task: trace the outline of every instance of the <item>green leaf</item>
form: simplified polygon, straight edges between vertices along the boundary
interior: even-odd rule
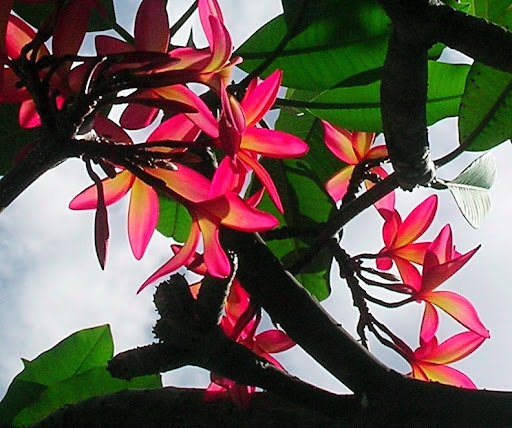
[[[37,129],[23,129],[18,126],[18,118],[19,104],[0,104],[0,128],[2,131],[0,134],[0,175],[4,175],[13,165],[15,157],[23,147],[35,141],[37,137]]]
[[[375,82],[369,85],[353,87],[338,88],[325,91],[316,96],[311,92],[312,97],[310,106],[307,111],[319,118],[326,120],[338,126],[352,130],[381,133],[382,129],[380,110],[380,82]],[[429,84],[427,98],[427,124],[430,125],[446,117],[456,116],[459,108],[460,98],[464,90],[465,80],[469,69],[468,65],[456,65],[429,61]]]
[[[126,389],[147,388],[155,388],[162,387],[158,376],[147,376],[135,378],[130,381],[112,378],[106,368],[106,364],[101,367],[94,367],[86,371],[64,380],[54,385],[43,393],[38,401],[31,406],[24,409],[16,416],[12,423],[15,426],[25,426],[30,425],[43,419],[56,410],[65,405],[73,404],[95,396],[112,393]]]
[[[460,144],[465,146],[468,151],[480,151],[487,150],[498,145],[508,139],[512,134],[512,123],[510,119],[512,112],[512,76],[508,73],[498,71],[479,63],[474,63],[469,73],[466,88],[461,100],[458,125],[459,131]]]
[[[343,166],[329,151],[323,142],[323,131],[318,119],[307,112],[301,113],[292,108],[286,108],[281,110],[276,126],[277,130],[294,134],[308,142],[310,148],[307,155],[299,159],[280,160],[266,159],[262,162],[274,180],[285,209],[284,215],[280,214],[266,195],[258,208],[271,213],[279,219],[281,226],[286,226],[299,233],[290,238],[267,241],[270,248],[286,267],[292,265],[313,243],[317,237],[318,223],[326,221],[335,207],[334,203],[324,190],[323,183]],[[324,250],[296,277],[306,289],[319,300],[323,300],[330,295],[330,271],[332,263],[332,256],[329,251]],[[287,97],[298,99],[305,95],[303,91],[288,90]]]
[[[76,332],[30,362],[24,360],[24,370],[15,377],[0,405],[0,421],[18,426],[24,426],[32,424],[47,416],[64,405],[73,404],[88,398],[130,388],[151,388],[161,386],[160,376],[149,376],[133,379],[130,382],[113,378],[106,369],[107,363],[113,356],[113,342],[109,326],[105,325]]]
[[[459,114],[459,128],[460,144],[470,151],[480,151],[487,150],[498,145],[508,139],[512,134],[512,125],[510,118],[512,111],[512,76],[508,73],[495,70],[475,61],[468,75],[467,84],[461,102]],[[509,0],[473,0],[473,9],[476,15],[492,21],[506,28],[512,26],[512,13]]]
[[[494,156],[489,152],[480,157],[469,165],[466,169],[453,180],[444,182],[451,192],[460,210],[464,217],[473,228],[479,228],[491,205],[489,190],[495,181],[496,175],[496,166]]]
[[[245,61],[239,66],[247,72],[253,71],[271,55],[281,43],[285,47],[278,52],[274,61],[267,67],[262,76],[266,76],[276,69],[283,69],[283,85],[288,87],[308,90],[329,89],[356,75],[380,68],[384,61],[390,29],[389,19],[376,0],[360,0],[356,2],[347,0],[317,0],[313,5],[309,2],[303,2],[307,6],[302,7],[302,2],[293,7],[291,2],[285,2],[285,14],[276,18],[261,28],[245,43],[235,53],[242,56]]]
[[[54,2],[40,3],[27,3],[15,2],[15,5],[13,9],[20,17],[36,28],[39,28],[43,21],[53,12]],[[115,12],[113,4],[113,0],[99,0],[100,5],[101,4],[108,16],[107,18],[101,15],[96,8],[92,8],[91,18],[89,24],[88,31],[103,31],[111,29],[116,21]]]
[[[185,242],[189,234],[191,226],[191,219],[190,215],[185,207],[172,199],[164,195],[159,195],[159,219],[156,229],[163,235],[167,237],[171,237],[179,242]]]

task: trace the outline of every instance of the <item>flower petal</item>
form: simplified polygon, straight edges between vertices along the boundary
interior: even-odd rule
[[[154,176],[164,181],[167,187],[178,195],[192,202],[200,202],[208,199],[211,182],[205,177],[196,171],[181,164],[174,163],[176,170],[166,170],[162,168],[147,170]]]
[[[118,173],[114,179],[107,178],[102,180],[105,200],[105,205],[108,206],[120,200],[130,189],[136,177],[128,171],[123,171]],[[69,205],[69,208],[73,210],[97,209],[98,195],[96,185],[92,185],[83,191],[72,200]]]
[[[435,291],[421,294],[421,298],[437,306],[451,316],[457,321],[470,330],[480,335],[485,338],[489,338],[490,336],[488,331],[480,320],[474,306],[465,298],[455,293],[448,291]]]
[[[325,183],[325,188],[334,201],[340,201],[346,193],[349,185],[350,179],[354,170],[354,165],[349,165],[342,169],[338,172]]]
[[[452,276],[467,263],[480,247],[479,246],[465,254],[445,263],[438,265],[433,265],[431,262],[430,265],[426,265],[427,261],[427,257],[431,254],[429,250],[426,251],[423,271],[422,292],[426,292],[431,291],[443,283]]]
[[[403,222],[400,227],[397,234],[397,239],[394,245],[396,248],[411,243],[421,236],[429,227],[433,220],[437,209],[438,202],[436,195],[432,195],[415,208]]]
[[[370,133],[358,131],[351,132],[351,140],[354,151],[359,161],[366,157],[370,150],[370,147],[375,138],[375,133]],[[379,147],[385,147],[384,145]]]
[[[332,153],[341,160],[349,165],[356,165],[359,161],[352,145],[351,134],[348,130],[331,125],[329,122],[322,120],[322,124],[324,128],[324,142]]]
[[[210,23],[210,16],[216,17],[220,22],[223,22],[223,17],[221,9],[219,5],[216,0],[200,0],[197,7],[198,7],[200,19],[204,32],[209,43],[211,46],[215,41],[215,36],[213,33]]]
[[[144,254],[150,240],[158,222],[159,212],[159,203],[157,193],[149,186],[137,178],[132,185],[128,217],[128,232],[130,245],[135,258],[139,261]]]
[[[416,292],[417,292],[421,289],[422,278],[419,272],[414,265],[410,262],[406,260],[397,257],[393,259],[400,273],[403,283],[409,287]]]
[[[258,154],[269,157],[282,159],[299,157],[307,153],[308,149],[308,145],[302,140],[290,134],[278,131],[260,128],[248,127],[243,134],[240,147]]]
[[[486,338],[473,332],[462,332],[448,339],[439,345],[428,355],[424,356],[425,361],[438,364],[447,364],[461,360],[473,352],[484,342]]]
[[[270,175],[260,163],[255,159],[246,153],[242,149],[238,154],[239,159],[245,164],[248,169],[252,169],[258,178],[266,189],[272,201],[276,206],[276,207],[282,214],[284,211],[277,189]]]
[[[210,47],[211,57],[210,62],[206,68],[202,71],[206,73],[218,71],[228,62],[232,52],[232,44],[230,35],[224,24],[216,16],[210,16],[209,21],[212,33],[212,39],[210,42]]]
[[[149,285],[161,278],[172,273],[182,267],[188,264],[194,257],[196,248],[197,248],[201,234],[197,221],[193,221],[191,227],[190,233],[184,245],[179,252],[175,254],[172,258],[163,265],[148,278],[138,289],[137,293],[139,293]]]
[[[282,75],[282,70],[276,70],[268,77],[253,89],[245,95],[241,102],[241,105],[244,110],[246,116],[247,126],[252,126],[258,123],[270,109],[275,101],[280,86]]]
[[[423,264],[425,254],[430,243],[426,242],[427,243],[414,243],[406,245],[397,249],[393,250],[393,256],[401,258],[417,264]]]
[[[184,114],[179,114],[162,122],[150,135],[146,141],[150,142],[167,140],[188,141],[194,141],[200,133],[200,129]]]
[[[421,341],[426,342],[430,342],[435,335],[438,329],[439,323],[439,317],[437,311],[433,305],[428,302],[425,302],[425,308],[422,320],[420,332],[420,337]]]
[[[202,99],[184,85],[174,85],[156,89],[153,91],[163,98],[177,101],[190,106],[196,109],[198,113],[187,113],[186,116],[200,129],[213,138],[217,138],[219,134],[217,122],[213,115]]]
[[[209,275],[220,278],[225,278],[231,273],[231,265],[219,241],[219,224],[211,220],[207,217],[202,216],[198,216],[198,222],[202,233],[204,249],[204,259]]]
[[[265,331],[259,334],[255,338],[257,343],[259,347],[268,353],[276,353],[285,351],[293,347],[296,343],[284,332],[280,330],[274,329]]]
[[[241,199],[237,194],[231,192],[198,204],[198,206],[220,219],[221,224],[237,230],[252,232],[257,232],[269,230],[278,225],[278,220],[272,215],[254,208]]]
[[[476,389],[476,385],[464,374],[457,370],[447,366],[427,363],[418,363],[422,371],[429,381],[439,382],[445,384],[470,389]]]
[[[135,22],[135,48],[142,51],[148,51],[167,52],[168,48],[170,35],[169,28],[169,22],[166,10],[166,2],[159,0],[143,0],[138,9]]]

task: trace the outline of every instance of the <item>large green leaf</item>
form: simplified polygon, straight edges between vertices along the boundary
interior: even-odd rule
[[[245,58],[240,67],[249,72],[254,70],[272,54],[280,44],[285,43],[284,47],[262,75],[265,76],[277,68],[284,70],[283,85],[291,88],[308,89],[328,89],[337,85],[347,79],[371,70],[380,69],[384,61],[388,37],[390,33],[389,19],[376,0],[360,0],[356,2],[348,0],[319,0],[314,2],[298,2],[297,7],[291,7],[291,2],[285,2],[285,14],[277,17],[259,30],[237,50],[236,54]],[[379,74],[375,74],[366,83],[375,80]],[[290,28],[290,24],[298,26]]]
[[[31,361],[24,360],[24,370],[18,374],[9,387],[6,395],[0,404],[0,422],[9,423],[15,426],[26,426],[39,421],[64,405],[73,404],[91,397],[131,388],[153,388],[161,386],[160,376],[147,376],[133,379],[128,381],[112,378],[106,368],[108,360],[113,357],[113,343],[109,325],[97,327],[83,330],[73,334]]]
[[[276,184],[285,209],[284,215],[280,214],[267,196],[257,208],[270,212],[279,218],[281,226],[286,226],[298,233],[285,239],[268,240],[268,245],[274,253],[287,267],[293,264],[315,241],[318,231],[318,223],[328,219],[334,207],[334,203],[324,190],[323,183],[343,166],[328,150],[323,142],[323,131],[318,119],[307,112],[303,113],[291,108],[285,108],[281,112],[275,129],[294,134],[308,142],[310,149],[307,155],[299,159],[282,160],[266,159],[263,162]],[[307,290],[319,300],[323,300],[330,295],[330,271],[332,263],[332,255],[325,249],[309,263],[306,269],[296,277]],[[304,95],[303,91],[288,90],[287,97],[300,99]]]
[[[364,86],[338,88],[316,93],[311,91],[304,94],[303,100],[308,101],[308,95],[311,103],[307,110],[315,116],[347,129],[371,132],[382,132],[382,126],[380,112],[380,81]],[[429,84],[427,98],[427,124],[430,125],[445,117],[456,116],[459,108],[460,98],[464,90],[465,80],[470,66],[449,64],[429,61]],[[301,107],[308,107],[307,102]]]
[[[189,234],[191,225],[191,219],[190,215],[185,207],[172,199],[164,195],[159,195],[159,219],[156,229],[163,235],[167,237],[171,237],[179,242],[185,242]]]
[[[503,142],[512,136],[512,123],[510,119],[512,112],[512,76],[508,73],[495,70],[475,61],[468,75],[466,87],[461,101],[459,115],[459,128],[460,144],[470,151],[480,151],[487,150]],[[475,14],[495,22],[500,25],[508,27],[512,24],[512,13],[509,0],[472,0],[472,4]]]
[[[13,165],[13,160],[20,150],[29,143],[34,142],[37,136],[37,131],[33,129],[21,129],[18,124],[18,118],[19,104],[0,104],[0,175],[4,175]]]
[[[470,225],[475,228],[479,227],[490,209],[491,203],[489,191],[495,180],[496,176],[496,166],[494,156],[489,152],[480,157],[472,163],[460,174],[455,179],[444,183],[451,192],[461,212]]]
[[[512,136],[512,90],[512,76],[508,73],[495,70],[480,63],[474,63],[469,73],[466,88],[461,101],[459,116],[459,135],[460,141],[469,151],[480,151],[487,150],[503,142]]]
[[[29,3],[15,2],[14,11],[22,18],[35,27],[39,28],[41,24],[52,12],[54,6],[54,2],[40,3]],[[113,0],[98,0],[108,15],[108,17],[103,16],[94,8],[91,15],[88,31],[102,31],[112,29],[112,24],[116,22]],[[81,17],[75,17],[79,19]]]

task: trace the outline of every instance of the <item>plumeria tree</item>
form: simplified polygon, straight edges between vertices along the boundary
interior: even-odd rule
[[[506,99],[510,92],[512,37],[509,1],[359,0],[282,1],[284,13],[259,29],[234,52],[230,31],[223,19],[222,0],[197,0],[171,28],[165,0],[142,0],[135,11],[134,33],[118,25],[112,0],[8,0],[0,2],[0,109],[2,113],[0,207],[7,208],[37,178],[68,158],[80,158],[92,184],[69,201],[70,210],[92,210],[96,256],[102,270],[107,265],[110,242],[109,207],[128,197],[127,234],[133,258],[142,260],[155,232],[170,238],[161,251],[169,259],[143,282],[131,284],[142,300],[152,293],[158,314],[153,330],[156,341],[114,356],[108,325],[79,331],[24,366],[0,404],[0,422],[15,426],[96,423],[115,426],[176,424],[191,426],[223,420],[229,424],[387,425],[504,424],[512,420],[512,394],[482,389],[451,364],[469,356],[491,337],[478,313],[477,304],[451,289],[453,276],[475,257],[479,247],[458,249],[450,223],[435,231],[432,223],[440,206],[436,193],[449,188],[468,223],[477,228],[489,209],[489,193],[496,171],[490,150],[512,135]],[[315,387],[284,368],[278,354],[299,345],[353,393],[340,395]],[[459,147],[439,159],[432,159],[426,127],[452,116],[459,116]],[[347,286],[358,314],[356,331],[347,333],[321,306],[333,288]],[[189,364],[211,371],[211,384],[202,391],[161,387],[160,374]],[[417,342],[409,343],[371,310],[377,307],[391,310],[416,303],[422,305],[422,316],[407,321],[417,329]],[[381,245],[353,255],[343,236],[344,229],[361,227],[383,236]],[[196,12],[207,44],[176,46],[172,35]],[[440,178],[435,171],[465,151],[487,151],[451,181]],[[409,191],[426,186],[431,195],[405,213],[397,209],[398,187]],[[380,362],[370,351],[382,346],[404,359],[411,369],[402,374]],[[447,46],[474,58],[473,66],[449,64],[438,59]],[[380,220],[378,225],[361,224],[358,214],[373,209]],[[84,40],[94,40],[94,53],[84,54]],[[261,321],[268,314],[274,326]]]

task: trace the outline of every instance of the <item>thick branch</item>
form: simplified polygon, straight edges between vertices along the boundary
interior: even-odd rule
[[[129,390],[93,398],[75,405],[62,408],[38,424],[34,427],[82,427],[86,428],[97,427],[199,427],[203,426],[250,427],[292,426],[325,427],[348,423],[354,424],[359,420],[360,412],[344,412],[343,419],[336,420],[316,411],[307,409],[269,393],[255,393],[248,410],[242,412],[229,400],[218,400],[206,403],[203,399],[204,390],[182,389],[168,387],[163,389],[143,390]],[[355,401],[353,396],[342,397],[344,408],[350,408]]]
[[[58,142],[49,145],[47,139],[41,138],[39,142],[16,164],[0,179],[0,212],[6,208],[12,202],[29,186],[38,178],[46,172],[54,167],[58,164],[72,155],[69,151],[70,148]]]
[[[369,391],[377,391],[381,389],[388,374],[389,370],[351,337],[311,296],[282,266],[258,235],[241,233],[230,230],[223,230],[221,237],[224,247],[231,249],[239,255],[239,265],[237,277],[251,295],[255,302],[262,305],[276,323],[282,326],[289,336],[293,339],[325,368],[354,392],[363,394]]]

